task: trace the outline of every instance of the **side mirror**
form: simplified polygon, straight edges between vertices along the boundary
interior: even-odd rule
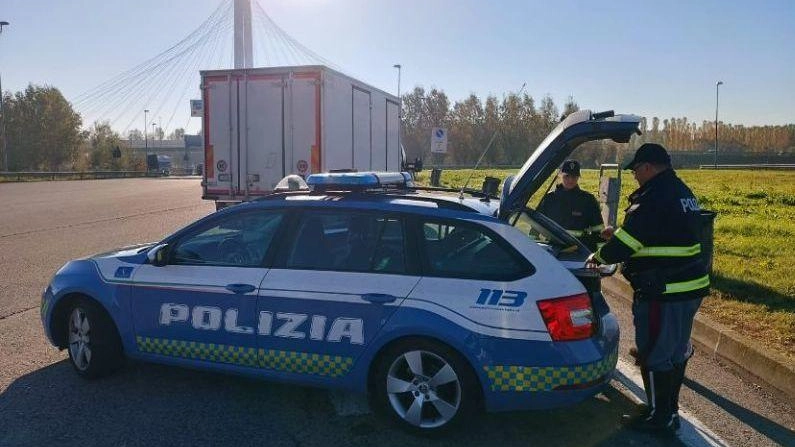
[[[158,244],[147,252],[147,258],[150,264],[160,267],[166,265],[168,252],[168,244]]]

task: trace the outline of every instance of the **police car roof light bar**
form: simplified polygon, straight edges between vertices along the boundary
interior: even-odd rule
[[[384,188],[388,187],[399,188],[409,188],[414,186],[409,173],[403,172],[347,172],[345,173],[328,173],[312,174],[306,178],[306,184],[316,191],[321,190],[358,190]]]

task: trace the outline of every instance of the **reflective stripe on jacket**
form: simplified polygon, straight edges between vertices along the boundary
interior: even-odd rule
[[[603,263],[624,262],[623,274],[632,282],[632,276],[655,269],[664,283],[661,299],[668,300],[684,299],[705,296],[709,291],[709,278],[701,251],[701,224],[700,209],[696,199],[689,188],[678,178],[671,168],[655,176],[631,195],[624,222],[609,241],[596,252],[596,258]]]

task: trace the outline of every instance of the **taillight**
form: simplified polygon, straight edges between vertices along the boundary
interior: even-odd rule
[[[592,336],[594,331],[593,312],[589,296],[585,293],[576,295],[540,301],[537,304],[553,341],[566,341],[586,339]]]

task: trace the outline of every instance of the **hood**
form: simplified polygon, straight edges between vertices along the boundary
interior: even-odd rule
[[[155,245],[155,243],[147,243],[143,244],[138,244],[116,249],[106,252],[90,256],[89,259],[106,258],[112,257],[117,258],[131,258],[139,256],[141,253],[145,253],[149,248]]]
[[[640,117],[633,115],[616,115],[612,112],[593,113],[589,110],[582,110],[573,113],[555,127],[533,152],[516,175],[506,179],[503,188],[499,213],[500,219],[505,219],[513,212],[523,208],[529,199],[555,170],[582,143],[595,140],[608,139],[621,143],[627,143],[633,134],[640,134],[639,125]]]

